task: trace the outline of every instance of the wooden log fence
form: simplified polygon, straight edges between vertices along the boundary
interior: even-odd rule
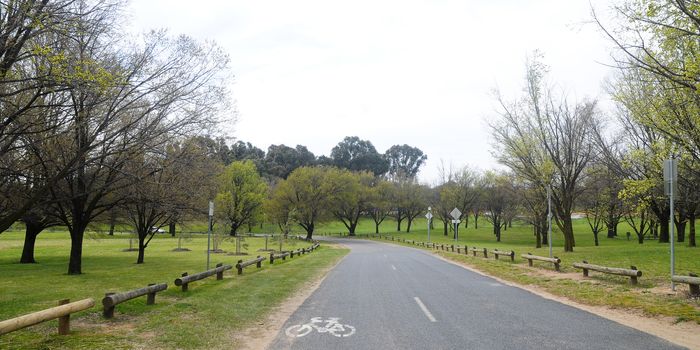
[[[215,275],[217,276],[217,280],[223,279],[223,272],[226,270],[232,269],[232,265],[223,265],[222,263],[218,263],[215,268],[196,274],[190,275],[186,272],[181,275],[183,276],[174,280],[175,286],[181,286],[183,292],[188,291],[188,284],[192,282],[196,281]]]
[[[58,302],[59,306],[39,311],[0,322],[0,335],[8,333],[31,326],[47,321],[55,319],[59,319],[58,330],[58,335],[67,335],[70,331],[70,314],[85,310],[91,308],[96,304],[93,298],[88,298],[82,300],[70,303],[69,299],[63,299]]]
[[[528,265],[532,267],[533,265],[533,260],[543,261],[548,262],[554,264],[554,266],[556,271],[560,271],[560,267],[561,261],[562,260],[557,257],[556,256],[552,258],[533,255],[529,252],[526,254],[521,255],[521,257],[528,260]]]
[[[684,283],[689,285],[689,292],[692,297],[700,297],[700,277],[697,275],[689,272],[689,276],[675,275],[671,278],[674,283]]]
[[[589,276],[589,270],[597,271],[608,274],[612,274],[626,276],[630,277],[630,284],[637,284],[638,282],[637,278],[642,276],[642,271],[638,270],[634,265],[630,269],[610,267],[603,266],[590,264],[585,260],[581,263],[574,263],[573,267],[583,270],[583,276]]]
[[[512,262],[514,262],[514,260],[515,252],[511,250],[511,251],[508,252],[499,250],[498,249],[494,249],[493,251],[492,249],[492,254],[494,255],[496,260],[499,260],[499,256],[503,255],[504,256],[509,256]]]
[[[473,256],[476,256],[477,252],[483,253],[484,258],[488,258],[488,252],[487,248],[480,248],[475,247],[467,249],[469,250],[467,251],[472,252]]]
[[[270,259],[269,257],[270,264],[274,264],[274,261],[279,259],[286,260],[286,256],[290,256],[290,252],[283,252],[281,253],[276,254],[274,253],[270,253]]]
[[[103,308],[103,316],[106,318],[112,318],[114,315],[115,306],[123,302],[145,295],[147,295],[146,305],[150,305],[155,304],[155,297],[157,292],[167,290],[167,283],[162,283],[160,284],[150,284],[146,287],[121,293],[107,292],[102,300]]]
[[[262,268],[261,264],[265,259],[265,258],[258,255],[257,258],[253,259],[247,261],[239,260],[235,266],[237,270],[237,274],[240,275],[243,273],[243,269],[254,264],[255,264],[257,268]]]

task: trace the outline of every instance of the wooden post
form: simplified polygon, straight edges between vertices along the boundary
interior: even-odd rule
[[[584,277],[588,277],[588,269],[584,268],[583,271],[583,275]],[[589,263],[585,260],[581,261],[585,264],[587,264]]]
[[[273,264],[274,262],[274,252],[271,252],[270,255],[270,264]]]
[[[240,275],[243,273],[243,267],[241,265],[243,261],[244,260],[238,260],[238,262],[236,266],[237,270],[237,274]]]
[[[560,266],[559,262],[554,261],[556,262],[554,262],[555,270],[558,272],[560,272]],[[555,259],[557,259],[557,261],[560,261],[558,257],[554,256]]]
[[[635,275],[631,275],[633,276],[630,276],[631,281],[630,279],[631,284],[635,284],[634,285],[638,284],[637,276]],[[635,266],[631,266],[630,269],[635,270],[637,270],[637,267]]]
[[[155,304],[155,300],[156,292],[152,292],[147,294],[147,299],[146,303],[147,305],[151,305]],[[154,284],[156,283],[151,283],[147,285],[150,286],[156,285]]]
[[[105,307],[103,311],[103,316],[108,319],[113,317],[114,313],[115,306],[113,305],[110,307]],[[113,292],[107,292],[106,294],[105,292],[105,297],[116,294]]]
[[[221,280],[223,279],[223,275],[224,271],[222,268],[220,271],[217,271],[216,278],[217,280]],[[222,264],[224,263],[219,263],[214,267],[218,268],[224,265]]]
[[[257,268],[261,268],[261,264],[263,259],[260,258],[262,257],[258,255],[257,257],[258,259],[256,266]]]
[[[474,257],[476,257],[476,251],[477,247],[473,247],[473,248],[472,252]]]
[[[499,260],[499,254],[498,253],[494,253],[495,259],[498,260]]]
[[[459,247],[457,247],[457,253],[460,254],[461,252],[461,248]]]
[[[510,255],[511,261],[514,262],[514,255],[515,255],[514,251],[511,250]]]
[[[454,252],[455,250],[455,249],[454,245],[451,245],[451,251]]]
[[[184,292],[188,291],[188,283],[183,283],[182,286],[182,292]],[[187,274],[189,273],[185,272],[181,274],[181,277],[185,277],[189,275]]]
[[[533,260],[531,259],[526,259],[528,260],[528,264],[531,268],[533,265]],[[531,255],[533,255],[529,252],[526,254]]]
[[[484,258],[488,258],[487,248],[483,248],[483,250]]]
[[[70,331],[70,314],[66,315],[58,318],[59,323],[58,328],[58,334],[61,335],[68,335]],[[63,299],[58,301],[58,305],[64,305],[69,303],[71,301],[68,299]]]
[[[290,258],[293,258],[294,256],[294,250],[291,250],[290,253]]]

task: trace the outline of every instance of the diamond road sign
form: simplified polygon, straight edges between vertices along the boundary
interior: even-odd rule
[[[426,219],[430,220],[433,216],[430,212],[425,215]]]
[[[454,208],[450,213],[450,214],[455,220],[460,219],[460,218],[462,214],[457,208]]]

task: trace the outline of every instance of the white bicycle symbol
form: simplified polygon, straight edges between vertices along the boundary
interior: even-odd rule
[[[337,323],[341,318],[328,318],[324,320],[322,317],[313,317],[309,323],[303,324],[299,324],[288,327],[285,332],[290,337],[302,337],[307,335],[315,329],[319,333],[329,333],[336,337],[349,337],[355,333],[355,328],[351,325]]]

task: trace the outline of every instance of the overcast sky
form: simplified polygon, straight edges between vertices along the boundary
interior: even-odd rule
[[[128,10],[134,32],[166,28],[173,34],[185,34],[201,39],[214,40],[229,53],[234,80],[231,88],[238,112],[238,122],[224,127],[236,139],[250,142],[265,151],[270,144],[305,145],[316,155],[329,155],[331,148],[346,136],[356,136],[371,141],[381,154],[393,144],[407,144],[418,147],[429,156],[420,176],[423,182],[434,182],[440,160],[457,168],[466,165],[487,169],[497,166],[492,156],[486,120],[498,116],[492,91],[497,88],[507,97],[516,97],[521,91],[526,56],[536,49],[541,50],[551,70],[550,77],[573,99],[586,97],[607,99],[600,84],[612,71],[602,63],[609,63],[612,46],[590,22],[590,5],[603,12],[609,1],[571,0],[483,0],[383,1],[280,0],[220,1],[132,0]]]

